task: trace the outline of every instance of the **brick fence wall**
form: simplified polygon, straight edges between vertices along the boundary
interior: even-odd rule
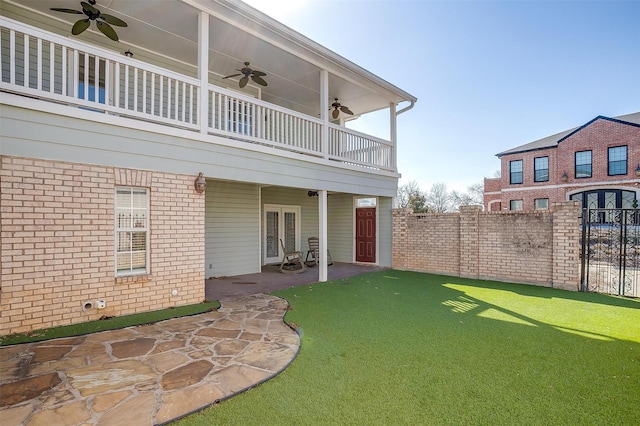
[[[52,161],[0,156],[0,235],[1,286],[0,297],[0,335],[22,332],[98,319],[102,316],[115,316],[201,302],[204,298],[204,196],[195,192],[193,186],[194,176],[189,176]],[[131,186],[148,188],[150,196],[150,271],[148,275],[115,278],[115,220],[114,203],[116,186]],[[83,301],[106,300],[106,308],[83,310]]]
[[[481,206],[462,206],[459,213],[429,214],[415,214],[409,209],[396,209],[393,214],[393,265],[395,269],[417,271],[481,279],[487,279],[550,286],[570,290],[578,290],[580,273],[579,256],[580,243],[579,210],[578,202],[555,203],[549,210],[525,213],[521,212],[482,212]]]

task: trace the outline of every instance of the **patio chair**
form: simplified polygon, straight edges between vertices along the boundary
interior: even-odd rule
[[[317,266],[319,259],[319,237],[308,237],[308,243],[309,249],[306,254],[305,263],[308,266]],[[330,252],[327,248],[327,265],[332,265],[333,264]],[[311,256],[311,260],[309,259]]]
[[[287,251],[283,242],[280,238],[280,243],[282,248],[283,256],[282,262],[280,266],[280,272],[285,273],[300,273],[305,271],[306,269],[305,265],[302,259],[303,253],[304,252],[298,251],[287,252]]]

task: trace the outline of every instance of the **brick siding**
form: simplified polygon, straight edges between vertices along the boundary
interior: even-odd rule
[[[523,211],[533,211],[535,199],[549,198],[549,205],[556,202],[566,201],[570,193],[597,188],[622,188],[636,192],[636,197],[640,199],[640,178],[634,173],[640,162],[640,127],[603,119],[598,119],[560,142],[557,147],[505,155],[501,157],[501,179],[485,179],[485,210],[496,210],[488,205],[491,201],[499,200],[502,210],[509,210],[510,200],[523,200]],[[608,176],[608,147],[627,146],[627,175]],[[575,152],[592,150],[592,178],[575,178]],[[549,157],[549,180],[545,182],[534,182],[534,158],[545,156]],[[523,184],[511,184],[509,165],[513,160],[523,160]],[[565,172],[567,176],[566,182],[562,177]],[[498,204],[494,202],[492,207]]]
[[[23,332],[99,319],[102,315],[117,316],[201,302],[204,298],[204,196],[193,190],[193,176],[180,175],[70,163],[2,156],[0,164],[1,249],[0,335]],[[115,278],[114,255],[115,251],[114,208],[115,186],[144,186],[150,192],[150,274],[123,278]],[[106,308],[83,310],[83,301],[95,302],[98,298],[106,300]]]
[[[564,202],[552,205],[549,210],[534,212],[482,212],[481,206],[462,206],[459,213],[431,214],[413,214],[410,209],[399,209],[394,211],[394,230],[393,268],[474,278],[534,284],[578,291],[579,283],[579,250],[580,246],[579,209],[578,203]]]

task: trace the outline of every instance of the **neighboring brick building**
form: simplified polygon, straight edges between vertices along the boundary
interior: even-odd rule
[[[497,154],[501,161],[501,178],[486,178],[484,182],[484,206],[486,211],[517,210],[529,211],[548,208],[552,203],[570,200],[580,201],[583,207],[604,208],[630,208],[640,197],[640,112],[612,118],[599,116],[583,125]]]

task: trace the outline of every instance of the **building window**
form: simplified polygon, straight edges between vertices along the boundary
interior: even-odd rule
[[[510,200],[510,210],[513,211],[519,211],[523,210],[523,200]]]
[[[534,159],[534,182],[545,182],[549,180],[549,174],[548,157],[538,157]]]
[[[589,209],[603,209],[607,208],[611,209],[616,208],[632,208],[633,204],[636,199],[636,193],[632,191],[608,188],[606,189],[591,190],[573,194],[570,196],[570,200],[580,202],[582,208]]]
[[[148,206],[148,190],[143,188],[122,188],[116,188],[115,207],[115,253],[116,275],[122,276],[148,273],[149,236],[148,219],[149,215]]]
[[[535,210],[543,210],[548,209],[548,198],[542,198],[538,199],[535,199],[534,202],[534,206]]]
[[[580,151],[575,153],[575,178],[588,178],[592,177],[592,151]]]
[[[510,161],[510,184],[519,184],[523,183],[523,160],[516,160],[514,161]]]
[[[614,147],[608,148],[608,175],[623,175],[627,174],[627,146],[622,146],[618,147]]]

